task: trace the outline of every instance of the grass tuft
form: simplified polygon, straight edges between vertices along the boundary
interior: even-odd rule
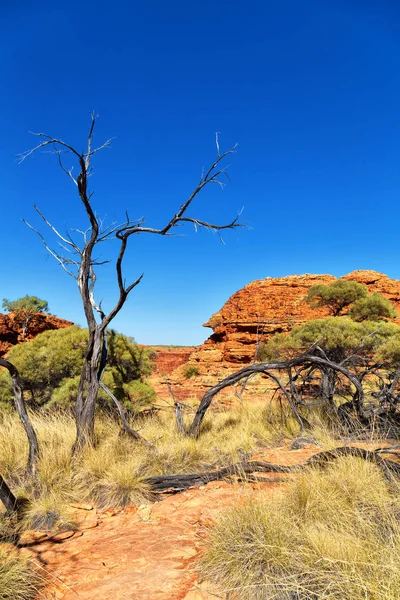
[[[43,578],[38,572],[34,564],[28,559],[17,556],[5,546],[0,546],[0,600],[32,600],[36,597],[44,582]]]
[[[282,429],[282,414],[278,420],[270,419],[271,413],[267,413],[264,405],[253,402],[250,406],[238,403],[225,410],[210,410],[204,422],[199,440],[183,436],[177,432],[173,412],[163,411],[155,416],[150,416],[140,421],[141,433],[153,446],[152,450],[137,443],[128,436],[120,436],[120,424],[109,416],[99,415],[96,421],[96,445],[86,449],[79,459],[71,460],[71,451],[75,436],[75,422],[68,414],[46,413],[32,415],[32,420],[38,435],[41,452],[37,482],[32,482],[25,474],[27,447],[25,434],[16,416],[10,413],[0,416],[0,471],[17,495],[29,499],[29,507],[25,512],[22,527],[49,530],[71,526],[70,503],[83,501],[94,503],[100,508],[117,507],[146,502],[151,496],[145,480],[149,476],[174,473],[191,473],[203,470],[206,466],[239,461],[247,454],[264,447],[270,446],[280,437]],[[295,424],[290,416],[285,416],[287,431],[296,434]],[[192,418],[193,414],[187,414],[187,421]]]
[[[392,489],[376,466],[357,458],[346,457],[335,460],[325,471],[310,469],[267,500],[259,496],[246,499],[242,504],[226,511],[211,532],[207,550],[200,565],[203,576],[219,583],[227,591],[233,592],[233,597],[243,600],[259,600],[269,598],[284,600],[315,600],[320,597],[329,600],[396,600],[400,597],[400,505],[397,489]]]

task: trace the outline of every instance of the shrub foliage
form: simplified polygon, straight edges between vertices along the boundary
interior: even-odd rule
[[[71,407],[76,399],[80,375],[87,345],[87,330],[76,326],[63,329],[43,332],[30,341],[12,348],[8,355],[9,360],[18,368],[30,405],[36,408],[52,406],[62,408]],[[109,361],[104,374],[103,380],[117,398],[129,407],[137,400],[142,404],[150,403],[154,397],[154,393],[150,385],[144,381],[145,376],[149,375],[152,369],[151,352],[147,349],[138,346],[133,339],[113,331],[109,333]],[[3,369],[0,373],[0,403],[10,405],[12,397],[11,380],[8,374]],[[102,391],[99,406],[108,406],[110,402],[107,395]]]

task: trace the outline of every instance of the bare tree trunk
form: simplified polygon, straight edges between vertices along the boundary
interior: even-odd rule
[[[87,444],[94,444],[95,407],[99,389],[99,369],[104,341],[104,333],[96,326],[92,332],[89,329],[89,342],[84,364],[82,370],[78,391],[75,416],[77,433],[73,449],[74,454],[78,452]]]
[[[176,425],[178,433],[184,435],[186,434],[186,430],[183,417],[182,409],[182,405],[175,397],[175,395],[171,386],[168,382],[167,387],[173,400],[174,404]]]
[[[8,513],[14,512],[18,506],[18,502],[17,498],[13,494],[5,481],[1,475],[0,478],[0,500],[5,507]]]
[[[26,408],[23,393],[23,389],[20,377],[17,368],[10,362],[4,358],[0,358],[0,366],[7,368],[12,379],[12,385],[14,397],[14,403],[18,414],[27,436],[29,445],[29,453],[27,465],[27,473],[34,476],[36,474],[38,458],[39,458],[39,448],[36,433],[30,421]]]
[[[97,378],[97,368],[93,368],[90,364],[85,364],[82,373],[78,393],[78,397],[76,409],[76,438],[73,450],[74,453],[80,450],[87,444],[94,444],[95,438],[94,434],[95,418],[95,408],[99,387],[99,382]]]

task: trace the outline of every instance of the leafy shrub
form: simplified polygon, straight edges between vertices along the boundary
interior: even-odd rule
[[[334,316],[339,316],[343,310],[358,300],[367,296],[368,290],[366,286],[354,281],[348,281],[343,279],[339,279],[328,285],[319,284],[311,287],[308,292],[306,300],[313,308],[327,307],[330,313]]]
[[[344,359],[346,355],[356,350],[365,353],[374,353],[389,340],[400,339],[400,328],[397,324],[381,322],[377,323],[372,321],[356,322],[349,317],[331,317],[323,319],[310,320],[302,326],[294,329],[288,334],[277,334],[264,344],[260,352],[262,360],[289,358],[306,350],[315,343],[323,349],[331,360],[338,362]]]
[[[41,333],[32,340],[14,347],[8,354],[9,359],[19,370],[28,400],[33,407],[56,407],[67,408],[72,406],[76,398],[82,366],[87,345],[87,330],[76,326],[63,329]],[[141,380],[152,371],[151,354],[149,350],[138,346],[133,339],[112,331],[109,334],[109,361],[104,374],[104,381],[119,400],[129,403],[138,396],[141,404],[151,402],[154,396],[151,387]],[[12,400],[11,379],[5,370],[0,371],[0,403],[10,405]],[[99,405],[109,406],[111,400],[102,391],[99,395]]]
[[[349,316],[356,321],[363,321],[367,320],[372,321],[378,321],[384,318],[396,318],[397,314],[391,302],[376,292],[369,295],[356,301],[351,307],[349,311]]]
[[[185,368],[184,372],[184,376],[188,379],[199,375],[199,371],[197,367],[195,366],[189,366]]]

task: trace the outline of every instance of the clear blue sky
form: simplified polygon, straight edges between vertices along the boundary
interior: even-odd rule
[[[32,206],[35,202],[60,229],[86,226],[74,187],[58,169],[54,155],[36,155],[19,166],[15,155],[33,145],[28,130],[45,131],[83,148],[91,109],[99,113],[97,141],[114,136],[112,148],[98,155],[91,184],[98,213],[110,220],[121,220],[127,208],[132,218],[146,216],[149,225],[161,226],[180,205],[197,182],[202,168],[215,157],[214,134],[218,130],[223,148],[240,143],[230,169],[231,183],[223,192],[215,188],[198,198],[190,214],[223,223],[244,206],[243,221],[252,228],[225,233],[225,246],[207,231],[176,238],[135,237],[128,251],[125,269],[127,280],[146,274],[114,325],[143,343],[200,344],[209,333],[200,326],[237,290],[254,279],[307,272],[343,274],[355,269],[374,269],[400,279],[399,234],[400,192],[400,4],[395,0],[290,0],[204,1],[200,3],[177,0],[162,2],[71,0],[65,2],[21,0],[1,3],[1,122],[0,173],[2,185],[1,236],[2,253],[0,297],[15,298],[29,293],[48,299],[52,313],[83,324],[83,315],[75,283],[48,257],[38,238],[21,223],[21,216],[39,225]],[[106,268],[99,276],[99,293],[108,309],[115,298],[114,273]],[[103,246],[103,256],[113,255],[114,248]]]

